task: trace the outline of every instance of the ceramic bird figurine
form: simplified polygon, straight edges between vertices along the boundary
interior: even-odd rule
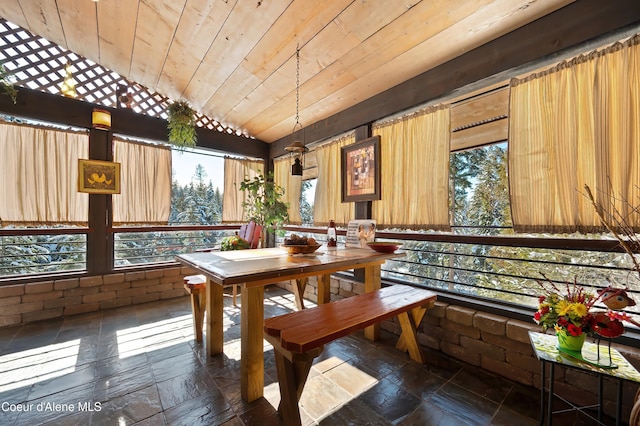
[[[626,289],[619,289],[608,287],[607,288],[599,290],[598,291],[602,301],[607,308],[614,310],[620,310],[628,306],[635,306],[635,301],[629,297],[626,293]]]
[[[621,320],[614,318],[607,313],[603,312],[595,313],[594,331],[598,334],[604,337],[610,338],[614,338],[619,336],[624,333],[624,326]]]

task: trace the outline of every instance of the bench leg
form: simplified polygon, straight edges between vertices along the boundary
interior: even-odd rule
[[[396,348],[404,352],[408,352],[411,359],[424,365],[425,361],[417,339],[417,328],[420,324],[427,309],[423,307],[412,309],[409,316],[409,312],[404,312],[398,315],[398,319],[402,329],[401,335],[396,345]]]
[[[317,299],[317,303],[318,305],[330,303],[330,292],[331,274],[324,274],[318,276]]]
[[[307,278],[299,278],[294,280],[295,282],[292,287],[293,287],[295,300],[296,310],[300,310],[304,309],[304,294],[308,280]]]
[[[204,315],[206,307],[206,293],[204,292],[197,293],[192,291],[191,296],[191,300],[193,316],[194,326],[194,332],[195,338],[197,342],[202,342],[203,338],[203,329]]]
[[[278,411],[285,425],[301,425],[301,421],[299,407],[299,402],[311,368],[314,359],[322,352],[322,348],[317,348],[305,354],[292,354],[285,350],[286,356],[282,352],[274,347],[274,355],[277,372],[281,398]]]

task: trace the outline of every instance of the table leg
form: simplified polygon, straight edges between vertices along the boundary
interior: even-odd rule
[[[550,426],[552,425],[553,402],[554,390],[554,364],[555,363],[551,362],[549,368],[549,383],[548,392],[549,392],[548,396],[547,419],[547,425]]]
[[[330,282],[331,274],[324,274],[317,277],[318,281],[317,296],[317,305],[325,304],[330,302]]]
[[[251,402],[263,396],[264,382],[263,326],[264,318],[264,287],[260,286],[243,288],[241,294],[241,358],[240,363],[241,385],[241,395],[244,401]]]
[[[375,265],[373,266],[369,266],[364,268],[365,273],[364,284],[366,293],[372,292],[381,289],[381,265]],[[364,333],[366,338],[374,341],[378,339],[380,335],[380,323],[375,324],[365,328]]]
[[[603,401],[602,390],[603,392],[603,375],[599,373],[598,378],[598,409],[597,418],[599,423],[602,423]]]
[[[617,393],[616,414],[616,420],[615,422],[616,426],[618,426],[621,424],[622,404],[623,383],[622,379],[618,379]]]
[[[546,364],[544,360],[541,360],[541,373],[540,396],[540,425],[544,425],[545,413],[545,392],[544,392],[546,384],[545,385],[545,380]]]
[[[223,352],[224,337],[223,334],[223,287],[207,279],[206,294],[206,332],[205,336],[206,344],[206,349],[209,355],[215,355]]]

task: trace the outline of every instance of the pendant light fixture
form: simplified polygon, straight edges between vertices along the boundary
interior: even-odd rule
[[[300,50],[297,46],[296,55],[296,117],[295,115],[296,122],[292,130],[292,136],[293,142],[285,148],[285,150],[292,153],[295,157],[294,164],[292,165],[291,174],[293,176],[302,176],[303,172],[303,168],[304,154],[307,150],[304,144],[304,131],[299,119],[299,89],[300,85],[299,78],[300,58],[299,54]],[[296,133],[302,130],[302,140],[296,138]]]

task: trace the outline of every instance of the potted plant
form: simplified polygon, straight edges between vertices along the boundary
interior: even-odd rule
[[[169,105],[168,110],[168,128],[169,132],[168,139],[171,144],[181,149],[188,147],[195,147],[197,140],[195,121],[195,112],[186,101],[180,100]]]
[[[13,75],[0,63],[0,93],[9,96],[12,100],[15,105],[17,98],[17,91],[10,79]]]
[[[596,314],[591,310],[595,303],[599,300],[600,296],[589,292],[576,282],[572,284],[566,283],[558,287],[553,281],[545,277],[545,281],[537,281],[544,291],[539,297],[539,306],[534,315],[534,321],[543,327],[543,331],[554,329],[557,336],[559,347],[578,352],[584,343],[587,334],[596,331]]]
[[[246,199],[242,204],[245,210],[245,216],[262,226],[261,243],[262,247],[267,247],[267,235],[273,235],[278,228],[288,221],[288,203],[283,202],[281,198],[284,194],[284,189],[278,185],[273,180],[273,173],[269,172],[266,177],[260,174],[252,179],[246,179],[241,182],[240,189],[246,193]]]

